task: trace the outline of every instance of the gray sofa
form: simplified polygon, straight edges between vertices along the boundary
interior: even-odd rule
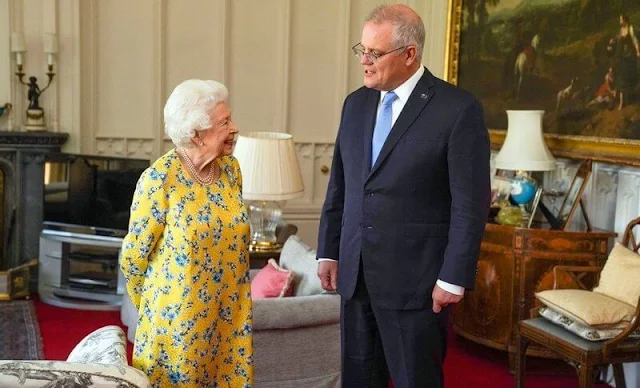
[[[340,332],[339,327],[340,299],[338,295],[324,293],[316,276],[317,265],[314,251],[303,243],[297,236],[291,236],[284,245],[280,259],[280,265],[295,272],[294,296],[290,297],[262,299],[253,299],[254,377],[254,388],[331,388],[340,386]],[[122,323],[128,327],[128,339],[133,342],[138,315],[129,297],[125,295],[121,311]],[[251,270],[252,278],[259,270]]]

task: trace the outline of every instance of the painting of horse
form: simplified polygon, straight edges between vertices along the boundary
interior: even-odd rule
[[[459,31],[459,41],[451,35],[450,45],[460,42],[456,49],[455,82],[478,97],[483,104],[487,128],[504,131],[507,127],[506,109],[533,109],[545,111],[543,127],[546,133],[560,137],[602,139],[640,147],[640,2],[629,0],[449,0],[452,5],[450,12],[458,10],[460,25],[451,31]]]
[[[517,56],[515,61],[514,72],[516,79],[516,89],[515,98],[519,100],[523,79],[528,77],[532,74],[535,67],[536,52],[539,41],[539,36],[537,33],[532,39],[530,44],[523,49]]]

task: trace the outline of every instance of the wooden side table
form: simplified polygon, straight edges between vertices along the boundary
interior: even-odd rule
[[[531,309],[542,306],[535,298],[534,293],[553,288],[553,268],[557,265],[604,265],[608,255],[609,240],[617,235],[613,232],[598,230],[587,232],[575,232],[558,230],[521,228],[494,224],[486,224],[478,265],[478,272],[474,290],[467,291],[462,301],[456,305],[453,317],[453,326],[456,333],[468,339],[486,346],[510,352],[510,365],[514,366],[516,347],[516,331],[518,322],[531,317]],[[556,358],[557,354],[532,344],[527,351],[528,355],[552,358]],[[573,279],[568,276],[559,279],[559,288],[578,288]]]

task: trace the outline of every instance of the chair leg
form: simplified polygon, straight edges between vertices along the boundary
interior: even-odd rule
[[[614,375],[614,379],[616,388],[626,388],[626,383],[624,373],[623,365],[621,364],[612,364],[613,371]]]
[[[594,381],[594,367],[589,365],[583,364],[578,364],[579,384],[579,388],[589,388],[593,387]]]
[[[516,375],[516,388],[524,388],[524,381],[526,365],[526,352],[530,342],[528,339],[520,335],[516,347],[515,371]]]

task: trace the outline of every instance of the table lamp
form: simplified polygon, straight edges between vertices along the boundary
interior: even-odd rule
[[[496,169],[513,170],[517,172],[512,181],[511,198],[519,205],[525,215],[524,205],[534,198],[537,187],[536,181],[528,173],[532,171],[547,171],[556,169],[556,162],[544,141],[542,121],[544,114],[544,110],[507,110],[508,122],[507,134],[503,145],[495,159],[495,165]]]
[[[238,160],[240,165],[243,179],[243,198],[249,210],[249,219],[251,227],[251,236],[250,251],[273,251],[281,248],[276,239],[275,231],[282,218],[282,209],[286,200],[302,196],[304,187],[292,134],[273,132],[254,132],[246,135],[239,135],[233,153]]]

